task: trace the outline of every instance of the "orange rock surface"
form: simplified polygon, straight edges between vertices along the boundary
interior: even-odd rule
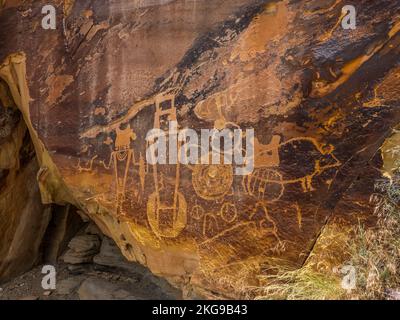
[[[342,7],[348,3],[342,0],[304,1],[217,0],[197,1],[174,0],[135,1],[53,1],[57,14],[57,30],[44,30],[41,26],[43,1],[6,1],[0,14],[0,134],[0,277],[5,275],[10,254],[36,246],[22,224],[36,225],[37,241],[47,220],[43,204],[74,205],[98,225],[105,234],[113,238],[127,259],[139,262],[184,290],[187,297],[242,298],[259,285],[258,276],[281,261],[301,267],[315,246],[322,229],[328,224],[355,225],[358,219],[369,219],[373,209],[368,201],[376,180],[386,177],[381,148],[399,122],[400,4],[395,1],[357,1],[357,29],[348,31],[341,27]],[[150,165],[146,159],[146,133],[155,127],[162,129],[171,120],[176,120],[180,129],[255,129],[255,169],[246,176],[235,175],[234,165],[174,164]],[[25,132],[29,133],[38,160],[20,164]],[[16,259],[31,264],[34,259],[25,257]],[[2,114],[14,114],[14,119],[9,115],[2,124]],[[28,207],[33,212],[28,218],[24,213]]]

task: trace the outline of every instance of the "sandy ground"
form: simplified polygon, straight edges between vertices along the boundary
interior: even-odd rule
[[[66,294],[60,294],[60,287],[63,280],[80,278],[82,282],[86,279],[95,279],[95,284],[100,283],[99,287],[94,287],[94,293],[89,294],[89,299],[95,299],[100,295],[107,298],[109,291],[125,290],[138,299],[179,299],[179,293],[161,281],[157,284],[157,278],[139,273],[127,275],[119,271],[105,268],[94,264],[81,265],[77,266],[70,270],[67,264],[61,263],[56,266],[57,274],[56,290],[44,290],[41,285],[44,274],[41,273],[43,266],[39,266],[7,283],[0,284],[0,300],[79,300],[80,297],[78,293],[79,285]]]

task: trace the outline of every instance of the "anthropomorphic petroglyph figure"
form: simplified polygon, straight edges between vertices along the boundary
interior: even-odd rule
[[[126,186],[129,170],[131,164],[135,165],[135,159],[134,150],[131,146],[132,141],[136,140],[136,135],[128,123],[125,127],[122,125],[116,129],[116,136],[114,144],[114,150],[111,154],[110,159],[108,165],[102,162],[105,168],[107,169],[111,168],[112,164],[114,165],[114,171],[116,187],[116,210],[118,215],[124,215],[122,205],[125,198]]]
[[[186,226],[187,222],[187,204],[184,195],[179,191],[180,181],[180,165],[179,160],[175,166],[175,178],[172,182],[168,179],[162,179],[166,182],[161,185],[160,182],[163,176],[156,161],[150,161],[155,164],[152,167],[155,190],[149,197],[147,205],[147,217],[151,228],[158,237],[173,238],[177,237],[183,230]],[[155,100],[154,129],[163,130],[168,129],[172,135],[167,137],[169,143],[176,143],[178,155],[180,151],[180,145],[176,139],[176,132],[171,132],[168,124],[173,121],[177,122],[177,114],[175,104],[175,95],[158,95]],[[175,141],[170,141],[173,136]]]

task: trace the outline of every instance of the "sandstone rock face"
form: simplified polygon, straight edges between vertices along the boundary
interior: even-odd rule
[[[36,176],[39,169],[26,127],[20,114],[13,104],[12,100],[7,98],[5,82],[0,81],[0,280],[6,280],[19,273],[27,271],[38,261],[40,248],[50,217],[50,212],[47,207],[42,204],[39,188],[36,180]]]
[[[240,298],[258,283],[257,276],[279,260],[301,266],[312,251],[322,229],[328,224],[344,225],[368,218],[371,211],[369,200],[375,181],[382,178],[381,147],[400,121],[399,97],[400,79],[400,5],[396,0],[357,1],[357,29],[348,31],[341,27],[342,9],[348,2],[343,0],[281,1],[242,0],[170,1],[69,1],[53,0],[57,15],[57,30],[43,30],[41,9],[49,1],[6,1],[0,16],[0,75],[3,85],[2,104],[14,104],[20,110],[33,142],[40,167],[37,178],[43,203],[72,204],[81,210],[115,241],[125,256],[146,266],[153,272],[184,288],[188,297],[202,296]],[[248,156],[245,142],[254,128],[254,170],[245,175],[238,175],[239,164],[170,163],[153,165],[146,156],[149,146],[146,136],[151,129],[168,129],[175,120],[178,130],[193,129],[200,135],[202,129],[240,129],[249,135],[237,140],[233,148]],[[13,221],[15,212],[0,204],[3,221]],[[9,116],[0,136],[10,135],[13,115]],[[7,169],[3,164],[0,173],[0,193]],[[168,147],[176,141],[178,151],[183,145],[170,135]]]

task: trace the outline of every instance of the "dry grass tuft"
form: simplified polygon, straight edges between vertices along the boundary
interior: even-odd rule
[[[319,272],[315,270],[313,266],[307,265],[299,269],[295,270],[286,269],[281,267],[275,275],[263,276],[261,280],[267,284],[259,292],[257,299],[276,299],[299,300],[323,300],[340,299],[343,295],[343,291],[340,285],[340,281],[336,275]]]
[[[357,269],[357,288],[356,297],[362,299],[385,299],[390,298],[391,291],[400,289],[400,209],[398,205],[400,204],[400,178],[392,181],[382,181],[377,184],[376,188],[379,193],[375,194],[371,197],[371,201],[375,204],[375,213],[377,217],[377,223],[375,228],[366,229],[360,225],[356,233],[355,238],[349,245],[351,252],[351,262]]]
[[[381,181],[376,184],[376,193],[370,198],[375,207],[375,213],[377,220],[375,227],[367,229],[361,224],[351,232],[339,228],[334,225],[327,225],[313,251],[302,268],[298,269],[287,267],[281,265],[266,271],[267,275],[260,276],[261,287],[257,289],[257,299],[331,300],[342,299],[392,299],[400,295],[400,206],[400,175],[396,179]],[[354,266],[356,273],[356,289],[349,291],[344,290],[341,284],[343,277],[339,272],[335,272],[333,266],[338,265],[347,265]]]

